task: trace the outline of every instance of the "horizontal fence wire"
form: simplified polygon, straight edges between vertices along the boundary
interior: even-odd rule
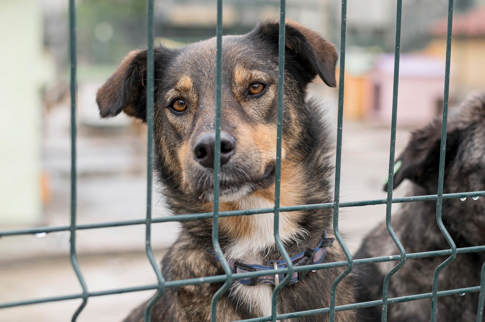
[[[437,194],[396,198],[392,196],[393,167],[394,163],[399,71],[402,0],[397,0],[395,58],[389,164],[389,180],[387,197],[382,199],[340,202],[340,179],[343,124],[345,53],[347,10],[347,0],[341,0],[340,65],[334,200],[328,203],[298,205],[280,207],[281,156],[281,140],[283,120],[283,108],[285,29],[286,0],[280,0],[280,23],[278,57],[279,61],[278,86],[277,135],[275,189],[275,202],[273,208],[227,211],[219,211],[220,130],[222,94],[222,66],[223,0],[217,0],[216,57],[216,102],[215,125],[216,130],[214,176],[214,200],[212,212],[152,218],[151,204],[152,194],[154,86],[153,10],[154,0],[147,0],[147,113],[147,191],[146,218],[142,219],[78,225],[76,221],[76,190],[77,186],[76,159],[76,95],[77,73],[76,38],[76,13],[75,0],[69,0],[69,36],[71,109],[71,188],[70,225],[0,231],[0,237],[66,232],[70,232],[70,260],[81,288],[81,293],[0,303],[0,309],[60,301],[83,300],[71,317],[74,322],[86,305],[88,298],[152,290],[156,292],[145,308],[145,321],[150,321],[150,309],[166,288],[225,282],[211,300],[211,321],[217,321],[217,301],[227,290],[234,280],[277,274],[286,274],[285,280],[273,291],[271,315],[241,321],[272,321],[328,313],[331,322],[335,320],[335,312],[382,306],[382,321],[387,321],[387,304],[427,299],[432,299],[432,321],[436,321],[438,297],[470,293],[479,293],[476,322],[482,322],[485,297],[485,262],[481,270],[480,285],[450,290],[438,290],[438,275],[458,254],[485,252],[485,245],[457,248],[442,223],[442,205],[444,200],[485,197],[485,191],[475,191],[455,193],[443,193],[450,68],[453,12],[454,0],[448,0],[448,17],[443,112]],[[157,284],[145,285],[89,292],[78,264],[76,246],[76,231],[82,230],[124,227],[145,224],[145,252],[157,278]],[[215,253],[226,274],[189,279],[165,281],[154,258],[151,243],[151,224],[180,221],[212,219],[212,241]],[[219,243],[219,217],[247,216],[274,213],[274,238],[277,246],[288,264],[287,268],[232,274]],[[336,238],[346,257],[345,261],[329,262],[293,267],[279,235],[279,213],[284,212],[324,209],[332,207],[334,215],[333,228]],[[360,259],[353,259],[339,233],[339,208],[368,206],[373,205],[386,205],[386,225],[389,233],[400,251],[399,255],[383,256]],[[393,203],[426,202],[436,202],[436,217],[439,228],[450,245],[451,249],[406,253],[391,226],[391,210]],[[287,283],[292,273],[333,268],[347,268],[332,282],[329,307],[282,314],[277,313],[277,298],[279,290]],[[349,273],[354,265],[359,265],[385,262],[399,262],[386,276],[383,287],[383,299],[342,305],[336,305],[336,289],[339,282]],[[447,255],[446,260],[435,269],[432,292],[398,297],[388,297],[388,285],[390,278],[402,265],[406,259],[419,259]]]
[[[53,302],[70,300],[82,298],[83,294],[68,294],[68,295],[2,303],[0,303],[0,309]],[[206,283],[219,283],[226,280],[225,275],[218,275],[198,278],[170,281],[165,281],[165,287],[170,288],[191,285],[198,285]],[[147,285],[106,290],[86,293],[90,297],[103,296],[145,291],[158,289],[158,284]],[[307,265],[295,267],[294,270],[298,272],[347,266],[347,261],[340,261],[321,264]],[[485,293],[484,287],[485,277],[482,268],[482,273],[481,286],[456,289],[458,290],[439,291],[437,296],[443,296],[466,293],[479,292]],[[232,277],[235,280],[246,278],[253,278],[261,276],[279,274],[288,272],[286,268],[274,270],[269,270],[253,272],[233,274]],[[353,259],[353,264],[356,265],[394,261],[400,261],[400,255],[393,255],[391,256],[384,256],[361,259]],[[406,254],[408,259],[419,259],[440,256],[445,256],[451,254],[451,250],[440,250],[438,251],[432,251]],[[388,303],[412,301],[412,300],[431,297],[427,295],[432,293],[427,293],[410,296],[397,297],[396,299],[389,298]],[[342,310],[338,307],[344,307],[347,309],[355,309],[380,305],[383,301],[370,301],[364,306],[360,303],[338,306],[336,306],[336,311]],[[457,254],[465,254],[470,253],[485,252],[485,246],[474,246],[465,248],[457,248]],[[481,307],[483,312],[483,297],[481,297]]]
[[[157,290],[158,284],[144,286],[130,287],[108,290],[89,292],[86,294],[90,297],[97,297],[153,290]],[[0,309],[21,306],[40,304],[54,302],[74,300],[82,298],[83,294],[75,294],[44,298],[33,301],[22,301],[17,305],[9,305],[11,306],[0,305]],[[335,311],[353,310],[363,308],[378,306],[382,304],[382,300],[376,300],[372,301],[362,302],[336,306]],[[439,297],[461,294],[476,293],[481,292],[481,286],[475,286],[441,291],[437,293]],[[388,299],[388,303],[398,303],[430,298],[431,298],[433,293],[429,292],[430,293],[424,293],[398,297]],[[320,309],[308,310],[277,315],[277,319],[289,318],[289,314],[292,317],[317,314],[326,313],[331,309],[327,308],[322,308]],[[266,321],[271,320],[271,317],[259,317],[261,318],[247,319],[243,321]],[[166,287],[179,287],[187,284],[181,284],[166,282]],[[220,282],[225,280],[224,275],[222,278],[218,280],[209,282],[211,283]],[[270,274],[281,273],[284,269],[274,271]],[[296,267],[294,271],[298,271]]]
[[[206,283],[217,283],[225,281],[225,275],[210,276],[197,278],[168,281],[165,282],[165,288],[193,285],[198,285]],[[0,303],[0,308],[6,308],[54,301],[59,298],[66,299],[79,298],[74,294],[70,294],[58,297],[49,297],[29,300]],[[347,265],[347,261],[337,261],[318,264],[305,265],[294,267],[294,272],[301,272],[305,271],[343,267]],[[288,272],[286,268],[281,268],[276,270],[269,270],[232,274],[234,280],[246,278],[254,278],[256,277]],[[353,259],[353,265],[388,262],[400,260],[400,255],[393,255],[389,256],[383,256],[360,259]],[[451,250],[441,250],[412,253],[407,254],[407,259],[418,259],[442,256],[446,256],[451,254]],[[107,290],[103,295],[115,294],[128,292],[143,291],[156,289],[158,285],[147,285],[136,287]],[[476,246],[461,248],[457,248],[457,254],[464,254],[485,252],[485,245],[481,246]],[[92,296],[92,294],[99,294],[99,292],[87,293]]]
[[[334,310],[339,311],[354,310],[363,308],[367,308],[382,305],[383,301],[381,300],[376,300],[372,301],[362,302],[356,303],[336,306]],[[322,309],[317,309],[294,312],[283,314],[277,316],[278,319],[288,319],[319,314],[330,312],[330,308],[320,308]],[[431,298],[434,294],[430,293],[424,293],[413,295],[399,297],[389,298],[387,303],[397,303],[413,301]],[[470,287],[437,292],[439,297],[452,295],[473,293],[479,291],[479,286],[475,287]],[[247,322],[270,321],[270,317],[261,317],[259,318],[254,318],[237,321],[239,322]]]
[[[65,232],[70,230],[70,226],[55,226],[53,227],[39,227],[35,228],[6,230],[0,231],[0,238],[12,236],[39,234]],[[146,219],[132,219],[134,220],[115,221],[111,222],[75,225],[76,230],[84,230],[121,227],[127,226],[142,225],[146,224]],[[198,220],[212,218],[213,212],[205,212],[207,213],[186,214],[182,214],[174,216],[165,216],[152,219],[152,224],[171,222],[180,222]],[[334,206],[334,202],[326,203],[309,204],[290,206],[284,206],[280,207],[280,212],[290,212],[331,208]],[[242,216],[264,214],[273,212],[275,208],[261,208],[257,209],[222,211],[219,212],[220,217]],[[366,200],[343,202],[339,204],[339,208],[384,205],[387,203],[387,199],[376,199],[372,200]],[[427,195],[400,197],[392,199],[392,203],[405,203],[427,201],[435,201],[438,195]],[[474,191],[470,192],[448,193],[442,195],[443,199],[461,199],[483,197],[485,196],[485,191]]]

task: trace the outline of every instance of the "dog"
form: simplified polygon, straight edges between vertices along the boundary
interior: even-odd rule
[[[476,191],[485,190],[485,93],[471,97],[455,111],[451,111],[447,127],[446,158],[444,188],[445,193]],[[395,162],[400,166],[394,176],[394,189],[406,178],[412,183],[410,196],[436,194],[438,183],[438,166],[439,162],[442,119],[437,119],[428,125],[412,134],[407,146]],[[436,224],[436,200],[404,203],[392,219],[393,227],[407,253],[448,249],[450,248]],[[458,247],[485,245],[485,197],[462,200],[456,199],[443,199],[442,216],[444,224]],[[415,259],[409,259],[391,279],[389,286],[389,297],[394,297],[431,292],[434,269],[446,259],[440,256]],[[480,269],[485,260],[485,252],[458,254],[455,260],[439,274],[439,291],[480,285]],[[475,321],[478,307],[478,293],[468,293],[460,295],[439,297],[437,312],[439,322]],[[358,265],[355,270],[359,285],[356,292],[358,302],[380,299],[382,295],[383,276],[398,262],[386,262]],[[356,258],[364,258],[395,254],[399,253],[389,235],[384,222],[367,235],[357,253]],[[415,301],[389,304],[388,321],[398,322],[411,321],[429,321],[431,317],[431,298]],[[358,310],[358,322],[380,321],[380,307]]]
[[[247,34],[223,37],[222,56],[223,63],[220,149],[220,211],[267,208],[274,207],[277,117],[278,51],[279,23],[269,21],[260,24]],[[215,128],[216,56],[216,39],[212,38],[177,49],[159,47],[154,50],[155,84],[154,131],[155,167],[169,207],[175,214],[212,212]],[[334,171],[329,158],[332,147],[321,107],[313,101],[305,101],[306,86],[318,75],[329,87],[336,87],[335,72],[337,54],[333,45],[311,30],[295,22],[286,23],[284,103],[281,168],[281,206],[322,203],[331,201],[331,187],[329,181]],[[273,232],[273,213],[250,216],[220,217],[220,246],[234,273],[240,272],[287,267],[275,244]],[[343,260],[343,252],[336,246],[331,246],[331,209],[318,209],[280,213],[280,236],[289,255],[300,259],[293,260],[294,265]],[[182,230],[177,240],[168,250],[161,263],[162,274],[166,280],[178,280],[225,274],[216,256],[211,241],[212,219],[182,222]],[[122,112],[146,121],[146,51],[130,52],[113,74],[97,92],[97,101],[102,118],[114,116]],[[272,290],[285,275],[280,274],[261,278],[236,280],[218,302],[216,315],[221,322],[271,315]],[[222,283],[168,287],[152,308],[152,321],[209,321],[211,299]],[[343,269],[333,268],[294,275],[278,295],[278,314],[330,306],[330,285]],[[353,301],[352,283],[344,279],[339,286],[336,301],[337,305]],[[145,303],[134,310],[124,321],[142,321]],[[336,322],[355,321],[355,313],[350,311],[336,312]],[[302,317],[297,321],[326,321],[327,314]]]

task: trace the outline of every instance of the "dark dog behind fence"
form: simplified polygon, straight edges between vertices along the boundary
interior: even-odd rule
[[[447,138],[445,191],[472,190],[480,190],[483,181],[482,164],[484,160],[481,141],[485,138],[484,128],[485,114],[485,98],[482,94],[472,96],[452,112],[448,120]],[[437,119],[414,133],[407,146],[397,159],[394,177],[394,188],[400,185],[403,180],[408,178],[412,183],[411,194],[421,195],[432,193],[436,186],[440,140],[441,120]],[[414,252],[446,248],[447,244],[436,224],[434,216],[436,204],[430,201],[401,204],[393,214],[393,225],[397,235],[407,251]],[[443,200],[443,219],[455,243],[460,247],[483,244],[485,235],[483,231],[485,220],[483,216],[483,198],[461,198]],[[417,260],[411,259],[397,272],[390,285],[389,292],[394,296],[425,292],[431,288],[433,271],[441,262],[442,258],[427,258]],[[479,284],[481,266],[484,261],[483,253],[460,254],[440,275],[440,288],[451,289]],[[474,321],[476,316],[479,294],[469,293],[454,297],[443,297],[438,304],[438,317],[440,321]],[[389,263],[376,263],[355,267],[354,274],[359,282],[356,291],[358,301],[374,300],[380,298],[384,274],[389,270]],[[367,235],[355,257],[364,258],[398,252],[388,235],[383,222]],[[387,318],[393,321],[427,321],[430,315],[431,305],[429,299],[393,304]],[[359,322],[380,320],[380,313],[377,307],[359,310]]]
[[[438,275],[458,254],[476,252],[485,252],[485,245],[462,248],[457,248],[447,232],[442,220],[441,212],[443,199],[485,196],[485,191],[477,191],[448,194],[443,193],[446,140],[453,11],[454,1],[449,0],[443,114],[437,194],[392,199],[392,189],[389,188],[387,198],[382,200],[369,200],[340,203],[340,173],[342,136],[345,58],[346,18],[347,0],[341,0],[341,33],[339,94],[334,201],[330,203],[283,207],[279,207],[279,181],[276,182],[276,202],[274,208],[239,211],[218,211],[218,183],[214,186],[214,213],[190,214],[152,219],[151,215],[153,100],[153,0],[147,0],[148,32],[148,45],[147,114],[148,136],[147,168],[148,172],[147,185],[147,206],[146,219],[83,225],[76,225],[76,70],[77,66],[76,49],[76,15],[75,0],[69,0],[71,77],[71,224],[67,226],[45,227],[29,229],[1,231],[0,237],[69,231],[71,236],[70,241],[70,255],[72,266],[82,288],[82,293],[61,296],[0,303],[0,308],[4,308],[75,299],[82,299],[82,303],[73,315],[73,321],[81,314],[90,297],[109,295],[147,290],[155,290],[159,295],[165,288],[206,283],[225,282],[219,293],[225,291],[232,281],[236,279],[296,271],[304,271],[334,267],[347,267],[344,273],[335,280],[330,290],[331,302],[329,307],[314,310],[281,314],[277,314],[276,301],[273,300],[272,315],[246,321],[275,321],[279,319],[292,318],[328,312],[330,321],[334,320],[335,311],[356,309],[366,307],[382,307],[382,321],[386,321],[388,304],[426,298],[432,298],[432,309],[431,320],[436,321],[436,309],[439,296],[446,296],[474,292],[480,292],[476,321],[482,321],[485,296],[485,263],[482,267],[481,281],[480,285],[459,289],[438,291]],[[223,256],[218,243],[218,218],[228,216],[255,215],[261,213],[275,212],[275,240],[285,259],[289,261],[288,255],[278,238],[278,214],[282,212],[333,207],[334,215],[333,229],[338,242],[347,256],[347,261],[326,263],[259,272],[232,274]],[[76,244],[76,230],[95,229],[130,225],[146,225],[146,252],[157,278],[157,284],[92,292],[85,283],[77,261]],[[161,275],[152,254],[150,242],[151,224],[156,223],[174,221],[196,220],[203,218],[212,218],[213,222],[212,242],[217,256],[225,265],[226,275],[213,276],[197,279],[165,281]],[[378,257],[353,260],[339,233],[339,207],[352,207],[377,204],[386,204],[386,222],[388,231],[400,251],[400,255]],[[393,203],[405,203],[420,200],[436,200],[437,224],[451,249],[406,254],[391,225],[391,209]],[[353,266],[378,262],[395,262],[396,266],[386,275],[382,292],[382,299],[369,302],[335,306],[336,289],[340,281],[351,272]],[[388,284],[392,276],[402,265],[406,259],[417,258],[447,256],[446,260],[435,269],[432,292],[393,298],[388,297]],[[394,81],[392,119],[389,162],[389,187],[393,186],[394,150],[395,142],[399,70],[402,0],[397,0]],[[217,0],[217,38],[218,44],[217,67],[216,125],[220,122],[221,73],[222,61],[220,54],[222,31],[222,0]],[[282,67],[284,62],[284,35],[285,29],[281,27],[279,52],[280,66],[279,88],[283,81]],[[281,134],[282,96],[280,91],[278,103],[278,133]],[[285,0],[280,1],[280,25],[284,25],[285,17]],[[215,182],[218,182],[219,165],[217,161],[214,168]],[[220,129],[216,127],[216,147],[220,146]],[[290,278],[285,278],[273,295],[274,300],[279,289],[287,283]],[[277,140],[278,156],[281,152],[281,141]],[[145,319],[149,320],[150,306],[146,310]],[[217,303],[217,296],[213,299],[212,308]],[[276,168],[281,167],[278,157]],[[212,320],[217,318],[213,309]],[[219,159],[217,147],[215,161]]]

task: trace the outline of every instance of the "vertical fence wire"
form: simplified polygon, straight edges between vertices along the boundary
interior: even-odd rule
[[[481,285],[480,289],[478,306],[477,311],[477,315],[476,322],[483,322],[484,313],[485,297],[485,261],[482,265],[481,272],[481,278],[480,285]]]
[[[340,186],[341,159],[342,143],[343,116],[344,100],[345,62],[346,31],[347,19],[347,0],[342,0],[341,5],[341,25],[340,48],[339,82],[339,96],[338,109],[336,153],[335,174],[334,196],[333,213],[333,228],[334,234],[339,244],[342,248],[345,254],[347,261],[347,269],[339,275],[333,282],[331,286],[330,297],[330,309],[329,314],[330,322],[335,321],[336,291],[337,287],[341,280],[351,272],[353,263],[351,254],[343,241],[339,231],[339,220]]]
[[[382,307],[381,322],[387,322],[388,303],[388,294],[390,279],[404,264],[406,260],[406,254],[403,246],[396,235],[392,227],[392,204],[394,172],[395,152],[396,131],[397,113],[399,82],[400,52],[401,28],[402,4],[402,0],[397,0],[396,17],[395,45],[394,62],[393,98],[392,103],[392,114],[391,129],[390,146],[388,172],[387,198],[386,209],[386,227],[390,236],[400,252],[400,262],[391,269],[385,276],[383,282],[382,294],[383,302]]]
[[[215,253],[218,259],[221,264],[226,275],[226,279],[224,283],[217,291],[212,298],[211,303],[211,321],[216,322],[217,314],[217,303],[220,297],[228,290],[232,283],[232,272],[220,246],[219,239],[219,205],[220,171],[220,145],[222,88],[222,46],[223,20],[223,0],[217,0],[217,17],[216,40],[216,94],[215,129],[214,172],[213,173],[214,182],[213,193],[213,209],[212,232],[212,242]]]
[[[276,148],[275,188],[274,195],[274,234],[275,242],[279,250],[287,264],[287,274],[280,284],[275,287],[272,294],[272,310],[271,321],[275,322],[277,314],[277,303],[279,291],[288,284],[293,274],[293,266],[290,258],[280,238],[279,231],[280,201],[281,175],[281,160],[282,138],[282,132],[284,108],[284,85],[285,63],[285,34],[286,28],[285,24],[286,4],[286,0],[280,0],[280,7],[279,37],[278,48],[278,77],[277,100],[277,125]]]
[[[446,150],[447,124],[448,109],[450,69],[451,57],[451,52],[452,30],[453,16],[454,0],[449,0],[448,5],[447,37],[446,48],[445,80],[444,85],[443,109],[441,135],[439,167],[436,209],[436,220],[439,228],[449,245],[453,253],[436,268],[433,275],[432,295],[432,303],[431,322],[437,322],[438,281],[439,273],[456,258],[456,245],[445,227],[443,223],[442,216],[443,193]]]
[[[157,279],[157,292],[149,301],[146,306],[144,312],[144,321],[149,322],[151,319],[151,310],[153,306],[163,293],[165,285],[164,279],[154,257],[151,245],[152,204],[153,160],[153,135],[154,113],[154,47],[153,22],[154,0],[147,0],[147,41],[148,45],[147,52],[147,61],[146,104],[147,138],[147,180],[146,211],[145,234],[145,251],[148,259],[152,267]]]
[[[81,272],[78,262],[76,248],[76,234],[77,200],[77,141],[76,114],[77,92],[77,50],[76,46],[77,42],[76,37],[76,11],[75,0],[69,0],[69,44],[70,66],[70,110],[71,120],[70,124],[71,128],[71,158],[70,189],[70,261],[82,289],[82,302],[73,315],[71,320],[74,322],[87,304],[88,296],[88,289]]]

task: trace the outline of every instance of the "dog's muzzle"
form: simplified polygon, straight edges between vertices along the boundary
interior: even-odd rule
[[[256,177],[248,175],[247,171],[237,167],[237,165],[225,167],[221,169],[219,187],[219,194],[222,201],[230,201],[239,199],[259,189],[265,189],[274,183],[275,175],[275,166],[273,161],[266,166],[263,176]],[[214,185],[213,176],[213,171],[201,170],[191,176],[196,178],[192,181],[194,185],[193,188],[199,199],[213,200],[213,189]]]

